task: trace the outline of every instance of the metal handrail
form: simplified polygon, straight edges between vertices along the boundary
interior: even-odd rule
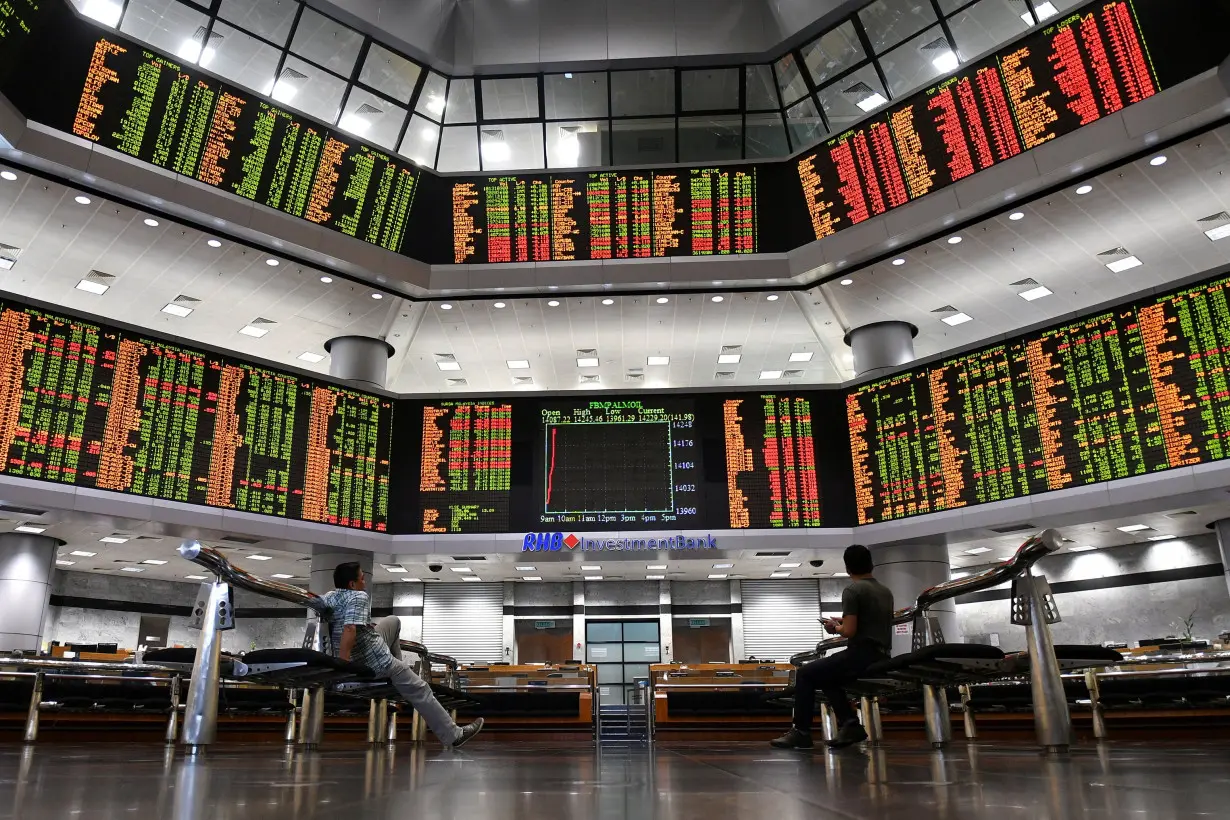
[[[186,541],[177,548],[182,557],[208,569],[218,577],[240,588],[309,608],[323,616],[327,616],[330,610],[320,596],[296,586],[257,577],[233,565],[218,551],[202,544],[198,541]]]
[[[922,591],[913,605],[894,612],[892,624],[910,623],[925,614],[930,607],[939,602],[995,587],[1029,571],[1038,560],[1059,550],[1062,544],[1060,535],[1056,529],[1047,529],[1026,540],[1009,559],[994,565],[978,574],[941,583]],[[819,657],[827,651],[846,645],[849,641],[844,636],[820,641],[815,649],[791,656],[790,663],[797,666]]]

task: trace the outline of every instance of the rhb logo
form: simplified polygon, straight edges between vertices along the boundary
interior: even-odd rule
[[[570,550],[574,550],[582,541],[573,534],[565,535],[559,531],[550,533],[530,533],[525,536],[523,543],[523,551],[558,551],[565,547]]]

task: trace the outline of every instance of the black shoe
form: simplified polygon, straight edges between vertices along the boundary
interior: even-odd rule
[[[462,732],[459,738],[452,744],[452,748],[456,749],[461,747],[475,736],[482,730],[484,723],[483,718],[479,718],[462,728]]]
[[[863,726],[858,721],[853,721],[842,726],[839,730],[837,736],[834,740],[828,742],[827,745],[830,749],[842,749],[860,742],[867,740],[868,736]]]
[[[774,740],[770,741],[770,745],[776,748],[785,749],[812,749],[814,746],[810,733],[804,732],[796,728],[793,728],[784,735]]]

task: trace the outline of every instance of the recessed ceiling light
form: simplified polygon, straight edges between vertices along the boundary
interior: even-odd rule
[[[1009,215],[1009,219],[1013,221],[1018,221],[1024,218],[1025,214],[1019,211],[1018,212],[1014,212]]]
[[[1152,529],[1152,528],[1147,525],[1141,524],[1133,524],[1117,527],[1118,530],[1125,533],[1132,533]]]
[[[240,334],[256,338],[261,338],[268,334],[268,329],[263,327],[259,327],[251,325],[245,325],[238,331]]]
[[[14,531],[23,533],[36,534],[44,532],[47,528],[31,525],[18,525]]]
[[[665,304],[669,302],[669,298],[664,296],[655,298],[656,304]]]
[[[771,294],[766,297],[767,302],[768,301],[776,301],[779,299],[779,295],[775,294]]]
[[[510,369],[529,369],[530,367],[528,360],[507,360],[507,367]]]
[[[792,352],[789,357],[789,362],[793,363],[800,362],[811,362],[815,352],[806,351],[802,352]]]
[[[1027,301],[1032,301],[1052,294],[1051,290],[1045,286],[1039,285],[1039,286],[1026,290],[1018,294],[1019,296]]]
[[[542,578],[539,576],[523,576],[522,580],[527,581],[542,581]]]
[[[1040,22],[1058,14],[1058,10],[1053,3],[1047,0],[1039,4],[1035,4],[1034,8]],[[1029,12],[1027,11],[1021,15],[1027,25],[1031,26],[1035,23],[1030,17]]]
[[[80,557],[94,557],[97,553],[89,551],[80,550],[77,550],[70,552],[70,555]]]
[[[193,308],[186,307],[175,303],[168,303],[160,310],[162,312],[179,317],[185,317],[189,315],[193,312]]]
[[[478,582],[482,580],[479,577],[474,575],[467,575],[462,577],[462,580],[468,582]]]
[[[609,306],[614,304],[614,300],[609,298],[604,298],[606,299],[601,300],[601,304]]]
[[[741,358],[741,354],[719,354],[717,361],[720,364],[736,364],[740,362]]]
[[[515,569],[519,572],[532,572],[536,571],[536,566],[516,566]]]
[[[646,580],[664,580],[666,576],[658,574],[652,575],[646,575]]]
[[[1148,537],[1148,541],[1156,541],[1169,540],[1175,538],[1175,536],[1164,534],[1161,534]]]
[[[160,223],[156,219],[150,218],[145,218],[143,221],[146,226],[153,227],[158,227]]]
[[[374,300],[379,300],[383,299],[383,294],[375,292],[371,293],[371,298],[376,299]]]
[[[11,171],[7,170],[0,172],[0,177],[7,181],[14,181],[17,179],[17,175]]]
[[[299,360],[311,363],[318,363],[326,357],[322,355],[310,351],[306,351],[297,357]]]
[[[720,574],[710,574],[706,577],[710,580],[720,580],[728,578],[728,574],[722,573]]]
[[[733,563],[717,563],[712,565],[712,569],[729,569],[734,567]]]
[[[159,565],[164,565],[167,563],[165,560],[155,559],[146,559],[141,562],[143,564],[161,566]]]
[[[74,288],[97,295],[102,295],[108,290],[110,286],[102,283],[86,279],[81,279]]]
[[[724,301],[724,297],[720,295],[716,295],[711,297],[711,302],[719,303]]]
[[[1069,547],[1069,552],[1080,552],[1089,551],[1097,549],[1097,547],[1090,545],[1081,545],[1079,546],[1075,546]]]
[[[326,275],[322,275],[319,279],[320,283],[329,284],[333,282],[333,278]]]
[[[277,258],[267,258],[265,261],[266,265],[273,267],[279,266],[280,262]]]
[[[963,312],[958,312],[958,313],[941,318],[943,322],[951,326],[956,326],[967,322],[972,321],[972,317]]]
[[[849,574],[846,572],[835,572],[832,577],[849,577]]]
[[[584,576],[584,581],[598,581],[603,580],[603,576],[599,575],[595,575],[593,576]]]
[[[454,566],[449,568],[456,573],[471,573],[472,569],[466,566]]]
[[[893,259],[891,264],[895,266],[899,266],[903,265],[907,262],[904,258],[900,257]]]
[[[191,574],[193,575],[188,575],[184,576],[185,579],[192,580],[207,580],[207,576],[199,575]]]
[[[669,356],[647,356],[647,366],[665,366],[669,365]]]
[[[874,92],[858,100],[855,104],[863,111],[869,113],[889,101],[881,93]]]
[[[985,547],[978,547],[965,551],[966,554],[975,555],[984,553],[992,551],[991,548]]]
[[[848,278],[840,281],[841,286],[848,286],[853,284],[853,280]]]
[[[493,305],[494,308],[499,309],[503,309],[506,307],[506,303],[502,302],[495,302]]]
[[[1211,241],[1216,241],[1230,237],[1230,224],[1226,224],[1206,231],[1204,233]]]
[[[963,237],[956,235],[948,238],[947,243],[954,245],[961,243],[963,241]]]
[[[1168,159],[1166,155],[1157,155],[1151,159],[1149,164],[1152,166],[1160,166],[1166,163]]]
[[[797,568],[801,566],[801,562],[784,562],[779,564],[779,568],[784,569],[790,569]]]
[[[265,561],[272,560],[272,557],[260,554],[253,554],[246,557],[250,560]]]
[[[1120,273],[1142,265],[1143,263],[1138,257],[1132,255],[1107,263],[1106,267],[1115,273]]]
[[[785,578],[790,577],[791,573],[787,571],[776,571],[770,574],[770,578]]]
[[[206,244],[210,247],[217,248],[221,247],[222,242],[216,239],[209,239]]]
[[[588,571],[593,572],[600,571],[602,566],[598,565],[582,565],[580,569],[584,572]]]
[[[451,372],[456,371],[460,371],[461,367],[460,363],[453,361],[442,361],[437,363],[437,367],[442,371],[446,371]]]
[[[549,300],[547,303],[549,307],[558,307],[561,303],[557,300]]]
[[[664,571],[667,569],[667,565],[647,565],[645,569],[652,571]]]
[[[139,573],[144,571],[144,569],[140,567],[126,566],[128,567],[122,567],[121,571],[133,573]]]
[[[579,357],[576,359],[578,367],[596,367],[601,363],[597,357]]]
[[[293,578],[294,576],[289,574],[279,573],[274,573],[269,577],[276,579],[280,579],[284,580]]]
[[[421,582],[421,579],[417,577],[405,577],[400,579],[403,582]]]
[[[62,566],[70,566],[76,563],[73,561],[58,559],[56,562],[57,565]]]
[[[759,379],[764,380],[772,380],[781,378],[783,374],[783,370],[762,370],[759,375]]]
[[[449,310],[453,309],[452,304],[448,303],[443,303],[439,305],[441,310]]]
[[[407,571],[404,567],[397,565],[384,565],[384,569],[389,572],[397,574],[400,573],[406,573]]]
[[[1078,195],[1085,195],[1093,191],[1093,186],[1088,184],[1078,186],[1074,192]]]
[[[127,543],[130,539],[128,537],[114,536],[107,536],[100,539],[100,543],[119,544]]]
[[[74,198],[74,200],[77,204],[86,205],[91,204],[91,199],[88,197],[83,195],[79,195]]]

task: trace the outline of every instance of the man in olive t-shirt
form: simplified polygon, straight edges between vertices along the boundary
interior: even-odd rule
[[[860,723],[843,687],[855,679],[873,664],[888,657],[891,651],[894,604],[892,593],[872,576],[873,563],[870,551],[863,545],[852,545],[846,549],[843,558],[852,582],[843,593],[843,616],[824,620],[825,631],[848,638],[846,650],[803,665],[796,674],[793,728],[783,736],[770,742],[776,748],[812,749],[811,728],[817,690],[823,691],[838,720],[839,735],[827,745],[831,748],[842,748],[866,739],[867,735]]]

